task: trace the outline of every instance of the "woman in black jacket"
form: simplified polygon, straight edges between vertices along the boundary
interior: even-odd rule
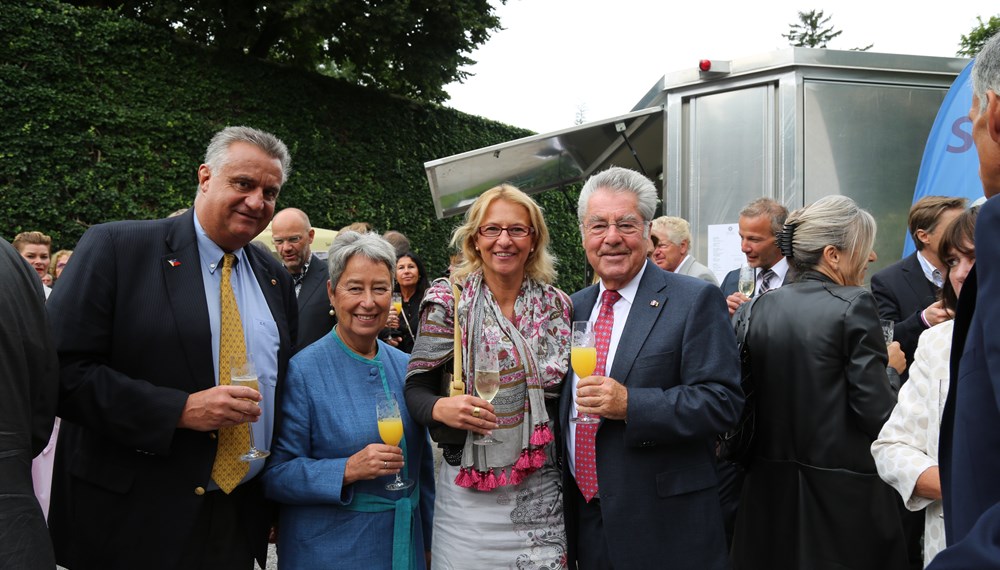
[[[867,266],[877,258],[872,249],[876,231],[874,218],[845,196],[828,196],[790,215],[778,243],[800,277],[795,282],[762,295],[753,306],[747,339],[757,400],[755,444],[739,507],[732,554],[736,568],[887,569],[908,567],[904,538],[894,491],[879,479],[869,448],[894,406],[897,397],[887,374],[888,357],[874,298],[862,287]],[[888,348],[896,368],[906,368],[896,342]]]

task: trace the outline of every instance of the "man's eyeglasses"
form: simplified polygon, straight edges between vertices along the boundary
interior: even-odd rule
[[[510,238],[524,238],[534,233],[534,228],[520,225],[514,225],[506,227],[502,227],[493,225],[486,225],[478,227],[478,232],[481,236],[491,238],[498,238],[505,230]]]
[[[584,227],[587,234],[596,237],[600,237],[605,236],[611,226],[616,226],[618,234],[629,236],[634,235],[641,231],[643,227],[640,223],[633,221],[623,221],[612,223],[601,221],[596,221]]]
[[[280,246],[287,242],[288,243],[294,245],[299,243],[303,238],[297,235],[298,236],[291,236],[287,238],[273,238],[272,241],[275,246]]]

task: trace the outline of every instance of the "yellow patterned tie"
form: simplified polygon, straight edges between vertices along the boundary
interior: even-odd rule
[[[227,385],[231,383],[230,369],[233,358],[245,359],[246,349],[241,319],[230,279],[235,256],[228,252],[224,257],[220,289],[221,321],[221,332],[219,358],[219,385]],[[249,423],[242,423],[234,426],[220,428],[218,435],[218,448],[212,471],[212,478],[224,493],[229,494],[249,471],[249,463],[240,460],[240,456],[250,448]]]

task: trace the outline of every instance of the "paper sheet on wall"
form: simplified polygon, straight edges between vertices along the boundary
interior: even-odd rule
[[[726,224],[713,224],[708,226],[708,266],[721,284],[728,271],[738,268],[746,262],[746,256],[742,253],[739,232],[738,223],[734,222]]]

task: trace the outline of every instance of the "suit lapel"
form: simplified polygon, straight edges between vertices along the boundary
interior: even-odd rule
[[[161,257],[159,263],[164,279],[169,304],[179,331],[186,331],[177,336],[191,372],[190,377],[193,381],[192,392],[215,385],[211,330],[205,293],[201,271],[201,264],[195,236],[192,210],[188,214],[178,217],[171,222],[166,237],[166,254]]]
[[[297,302],[300,310],[307,305],[312,296],[319,292],[326,297],[327,294],[325,285],[328,279],[327,271],[319,271],[323,268],[314,254],[310,263],[310,268],[306,275],[299,293]]]
[[[646,267],[619,342],[609,376],[624,384],[633,364],[662,310],[667,310],[667,275],[651,262],[647,261]]]
[[[916,254],[916,253],[910,255],[908,263],[903,264],[901,268],[904,273],[904,280],[915,296],[920,305],[925,306],[933,302],[937,289],[932,283],[927,280]]]

